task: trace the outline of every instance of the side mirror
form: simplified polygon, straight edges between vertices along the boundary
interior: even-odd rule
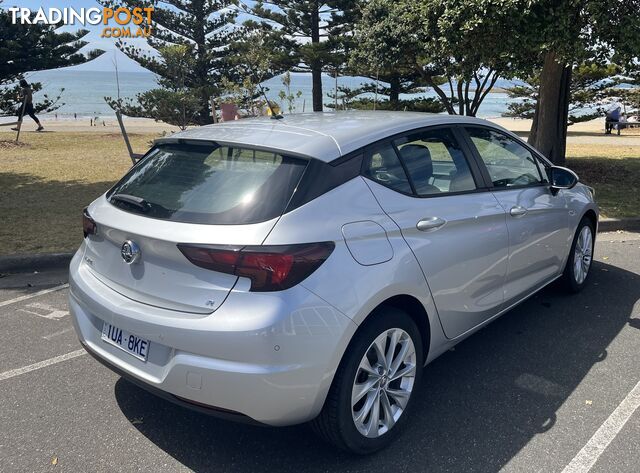
[[[552,190],[567,189],[571,189],[578,183],[579,179],[576,173],[569,169],[564,167],[556,166],[552,166],[548,172],[551,184]]]

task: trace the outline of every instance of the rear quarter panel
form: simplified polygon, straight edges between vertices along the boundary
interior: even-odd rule
[[[591,210],[595,213],[597,219],[599,219],[599,209],[588,187],[581,183],[579,183],[571,189],[560,191],[563,192],[569,209],[569,224],[571,239],[574,235],[580,222],[586,213]],[[597,234],[597,223],[596,225],[596,236]],[[571,242],[569,242],[569,247],[570,249]]]
[[[398,295],[411,295],[422,303],[428,315],[431,332],[430,348],[446,342],[426,280],[413,254],[403,238],[398,227],[382,210],[361,177],[357,177],[284,216],[283,215],[263,244],[269,245],[325,241],[335,241],[335,249],[327,261],[301,284],[306,288],[326,301],[359,325],[363,323],[371,312],[385,300]],[[375,239],[384,240],[378,248],[391,246],[392,258],[377,258],[378,264],[361,264],[355,259],[345,241],[344,226],[356,222],[373,222],[378,225],[369,225],[372,230],[369,234],[359,236],[368,242],[362,246],[376,248]],[[376,227],[381,229],[379,233],[375,232]],[[336,364],[342,356],[340,352]]]

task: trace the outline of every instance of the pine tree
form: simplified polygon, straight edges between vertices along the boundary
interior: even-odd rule
[[[159,7],[158,2],[150,0],[98,0],[102,5],[114,8],[121,6],[128,8],[141,7],[154,7],[150,24],[139,25],[151,28],[151,34],[147,39],[148,46],[158,51],[165,47],[177,45],[188,47],[193,55],[193,67],[186,71],[183,78],[185,86],[190,92],[198,97],[199,110],[194,119],[195,123],[202,124],[210,123],[212,119],[209,109],[209,98],[217,95],[221,90],[221,80],[227,66],[227,48],[234,36],[233,24],[236,12],[231,7],[235,4],[235,0],[167,0],[168,7]],[[125,54],[146,68],[159,76],[159,85],[164,87],[163,81],[174,82],[175,73],[167,67],[162,58],[148,51],[120,41],[116,44]]]
[[[240,4],[246,12],[258,18],[254,24],[266,23],[274,34],[291,49],[298,62],[293,72],[310,72],[312,77],[312,99],[314,111],[323,111],[322,72],[334,73],[345,62],[345,42],[341,40],[348,34],[356,7],[357,0],[259,0],[251,7]]]
[[[601,104],[606,97],[612,94],[612,86],[619,82],[619,75],[622,71],[620,67],[614,64],[601,64],[591,61],[587,61],[572,67],[572,78],[569,91],[569,98],[568,117],[569,123],[576,123],[590,120],[602,116],[604,112]],[[534,118],[540,83],[540,74],[537,70],[534,75],[526,78],[526,83],[508,88],[506,91],[510,97],[518,100],[511,102],[503,116],[530,119]]]

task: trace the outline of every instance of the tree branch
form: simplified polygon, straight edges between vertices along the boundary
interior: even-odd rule
[[[499,77],[498,71],[493,71],[494,75],[489,85],[482,94],[477,102],[477,103],[474,109],[472,109],[472,116],[476,115],[479,108],[479,107],[485,98],[486,96],[491,90]]]
[[[487,83],[487,82],[493,71],[494,70],[490,68],[480,85],[479,79],[476,72],[474,74],[476,81],[476,89],[474,92],[474,97],[471,106],[471,115],[474,116],[476,112],[479,107],[481,101],[480,98],[483,90]]]
[[[450,91],[450,100],[452,108],[453,110],[453,105],[455,101],[454,98],[454,91],[452,81],[451,82],[451,77],[448,76],[447,79]],[[454,113],[455,115],[455,110]]]
[[[440,100],[449,114],[455,115],[452,105],[447,96],[445,92],[434,82],[433,77],[425,72],[420,66],[416,64],[415,67],[416,72],[420,75],[427,85],[431,87],[438,96]]]
[[[470,115],[469,91],[471,81],[471,79],[470,79],[466,81],[464,93],[465,111],[465,115]]]

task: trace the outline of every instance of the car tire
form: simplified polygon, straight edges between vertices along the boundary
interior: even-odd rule
[[[564,287],[571,293],[578,293],[585,287],[591,269],[594,249],[595,235],[595,227],[590,218],[583,217],[576,231],[564,271],[563,276]]]
[[[407,313],[394,307],[381,307],[362,325],[351,342],[339,366],[321,412],[311,423],[313,430],[324,440],[345,451],[362,455],[372,453],[387,446],[400,434],[408,419],[421,378],[423,365],[423,345],[420,333],[415,323]],[[381,346],[385,355],[390,355],[389,347],[395,342],[391,363],[381,363],[378,355]],[[357,402],[353,401],[366,390],[365,394]],[[376,412],[380,421],[374,422]],[[393,380],[402,373],[407,374]],[[364,415],[368,407],[369,413]]]

